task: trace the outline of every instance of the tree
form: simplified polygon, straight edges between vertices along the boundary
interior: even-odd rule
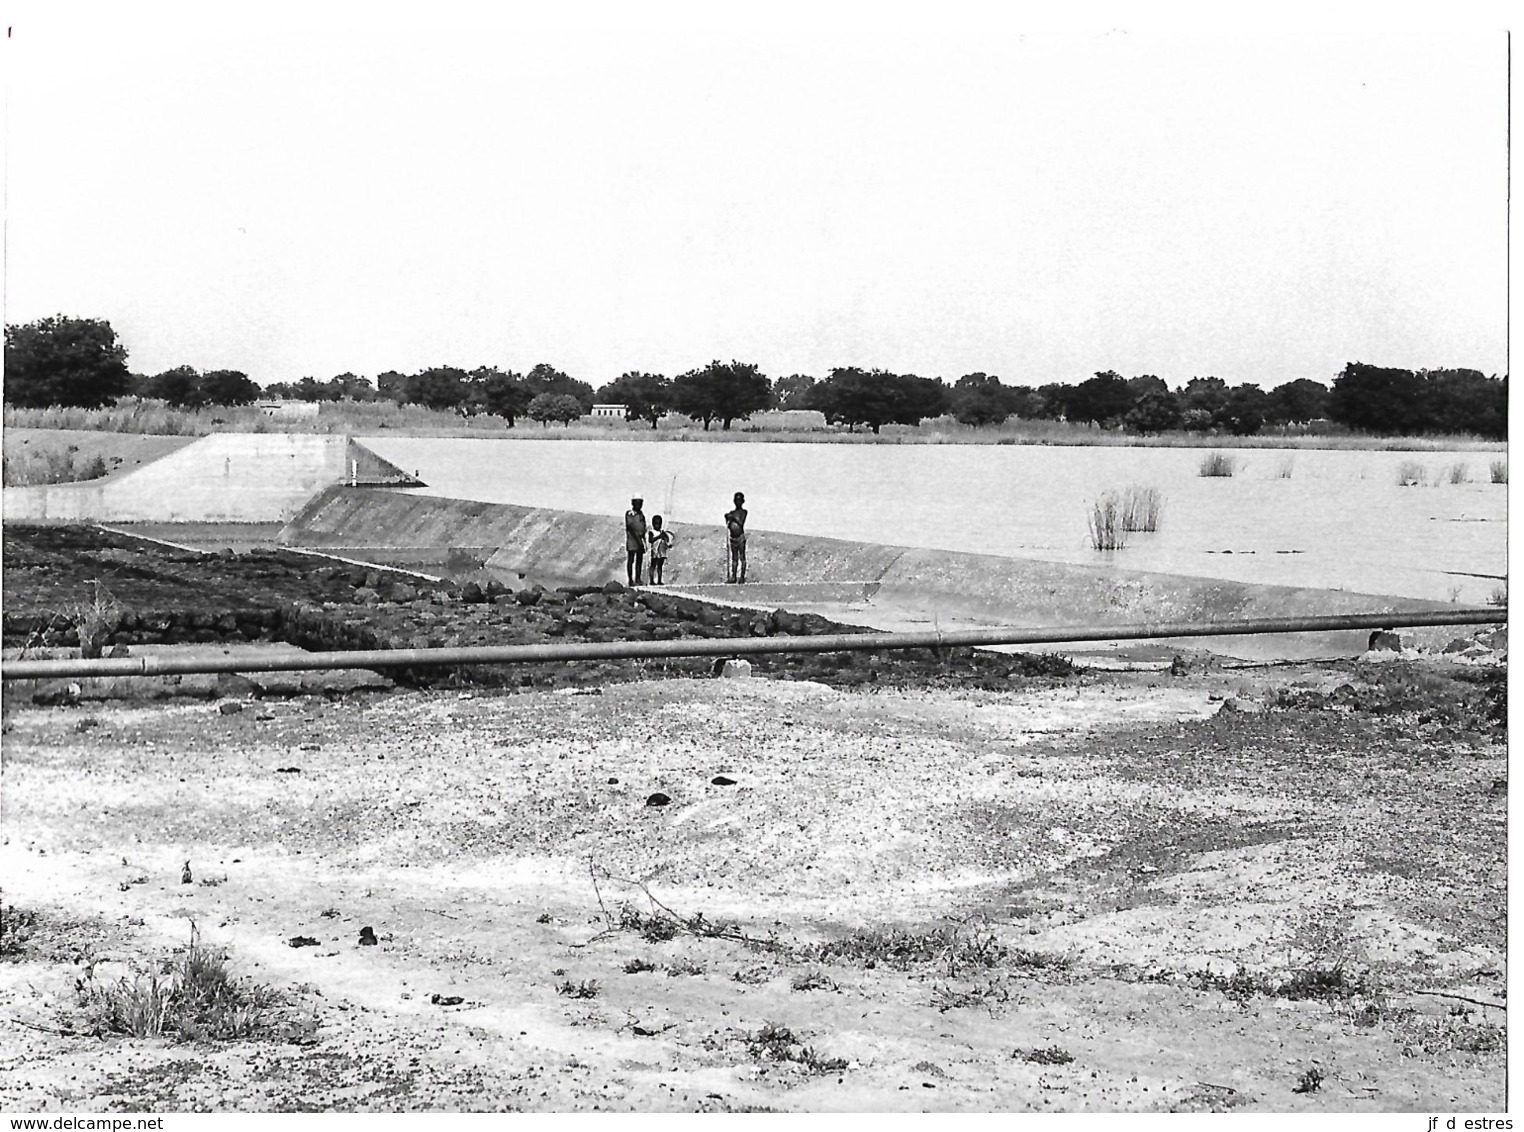
[[[812,387],[807,398],[807,407],[821,411],[830,423],[846,423],[851,430],[861,423],[876,433],[887,423],[917,424],[923,419],[940,415],[947,410],[948,389],[940,380],[912,375],[897,375],[881,369],[865,371],[858,367],[835,367],[825,380]]]
[[[1141,394],[1123,418],[1124,426],[1129,430],[1140,434],[1157,433],[1180,427],[1181,413],[1177,396],[1166,387],[1162,389],[1150,388]]]
[[[533,396],[548,393],[570,396],[578,401],[584,413],[590,412],[595,401],[593,387],[587,383],[579,381],[545,363],[539,363],[525,376],[524,381]]]
[[[470,372],[470,397],[481,411],[504,418],[509,428],[514,427],[517,418],[525,414],[533,397],[522,375],[484,366]]]
[[[164,401],[172,407],[184,409],[199,409],[205,402],[201,387],[201,375],[191,366],[182,365],[155,375],[148,382],[148,396]]]
[[[778,378],[773,384],[773,403],[775,408],[787,411],[806,407],[804,403],[808,392],[817,382],[811,375],[795,374]]]
[[[405,402],[406,396],[407,376],[397,371],[384,371],[377,376],[377,398],[389,400],[400,405]]]
[[[1257,384],[1246,383],[1232,388],[1225,403],[1213,417],[1213,424],[1218,427],[1226,428],[1234,435],[1243,436],[1256,434],[1260,429],[1269,405],[1269,397]]]
[[[961,376],[953,387],[950,397],[954,416],[961,423],[976,426],[1002,423],[1013,411],[1006,389],[996,377],[978,372]]]
[[[466,401],[468,376],[464,371],[454,367],[442,366],[426,369],[408,377],[405,392],[406,401],[437,410],[457,409]]]
[[[1267,422],[1278,425],[1302,424],[1327,417],[1329,394],[1328,387],[1314,380],[1304,378],[1294,380],[1270,390],[1268,394],[1269,402],[1266,414]]]
[[[1070,420],[1092,422],[1101,425],[1110,425],[1120,421],[1132,406],[1133,396],[1127,382],[1114,371],[1103,371],[1076,386],[1068,398],[1067,415]]]
[[[1506,377],[1502,382],[1472,369],[1421,370],[1417,376],[1424,382],[1427,407],[1426,431],[1453,433],[1474,433],[1493,439],[1502,439],[1507,437],[1507,410]]]
[[[672,383],[670,401],[672,409],[696,420],[702,420],[706,431],[713,420],[721,420],[723,430],[729,430],[732,420],[748,418],[752,413],[765,410],[771,402],[771,385],[756,364],[735,362],[725,363],[715,360],[702,369],[695,369],[679,376]]]
[[[1394,435],[1406,435],[1423,431],[1428,421],[1425,382],[1410,370],[1378,367],[1356,362],[1348,364],[1333,383],[1328,406],[1329,416],[1353,430]]]
[[[1189,430],[1205,432],[1212,427],[1213,420],[1226,403],[1229,395],[1226,382],[1214,376],[1202,377],[1193,377],[1183,388],[1178,395],[1182,418],[1182,426]]]
[[[59,315],[18,326],[5,326],[5,366],[4,401],[21,407],[67,406],[97,408],[112,404],[127,391],[129,374],[126,363],[127,354],[107,320],[71,318]]]
[[[330,379],[328,383],[329,399],[336,401],[346,399],[359,402],[368,402],[376,399],[376,391],[370,380],[347,371]]]
[[[200,399],[206,404],[231,406],[251,404],[261,396],[260,387],[241,371],[227,370],[214,370],[202,375],[199,382]]]
[[[627,421],[648,420],[653,429],[657,428],[659,420],[671,411],[671,382],[663,375],[629,371],[597,391],[597,401],[607,404],[624,404]]]
[[[568,426],[571,421],[579,419],[583,414],[582,406],[577,398],[568,394],[543,393],[534,397],[529,404],[527,412],[530,417],[546,427],[550,421],[560,421]]]

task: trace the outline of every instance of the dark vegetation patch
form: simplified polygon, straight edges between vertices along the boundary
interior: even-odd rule
[[[1408,660],[1359,665],[1355,679],[1329,692],[1312,689],[1286,688],[1279,690],[1271,705],[1280,709],[1307,712],[1344,711],[1358,715],[1385,716],[1414,715],[1418,724],[1475,733],[1491,738],[1505,734],[1507,721],[1507,671],[1504,665],[1467,667],[1452,665],[1441,668]]]
[[[755,1032],[748,1033],[744,1040],[751,1055],[759,1061],[795,1064],[811,1074],[824,1074],[843,1071],[850,1065],[845,1058],[823,1056],[812,1047],[807,1045],[787,1027],[768,1022]]]
[[[612,586],[531,587],[516,591],[500,583],[433,581],[377,567],[351,566],[280,548],[214,553],[181,551],[88,526],[5,526],[4,644],[9,647],[77,648],[79,631],[66,611],[93,596],[98,582],[119,608],[103,646],[281,641],[317,651],[547,643],[809,636],[871,631],[814,615],[729,609],[665,593]],[[1063,679],[1076,671],[1065,658],[1049,655],[1006,655],[956,647],[933,649],[781,654],[748,658],[760,674],[821,681],[835,686],[955,684],[961,687],[1008,688],[1012,679]],[[665,675],[702,677],[713,673],[714,657],[387,669],[387,675],[412,686],[492,685],[519,688],[588,684]]]

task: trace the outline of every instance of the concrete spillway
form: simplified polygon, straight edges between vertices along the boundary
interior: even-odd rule
[[[341,435],[224,433],[207,436],[141,467],[100,479],[83,482],[4,488],[3,503],[6,520],[139,522],[273,522],[287,520],[320,489],[355,477],[362,481],[417,482],[352,439]]]
[[[750,585],[724,586],[725,536],[721,527],[674,523],[675,542],[667,570],[666,588],[751,604],[787,606],[854,603],[866,614],[858,622],[891,629],[935,619],[940,623],[1052,626],[1178,621],[1211,621],[1433,608],[1439,605],[1380,595],[1265,585],[849,541],[758,530],[749,534]],[[318,495],[293,518],[280,537],[288,544],[316,548],[394,548],[418,555],[426,548],[470,547],[497,572],[588,584],[624,579],[624,534],[620,518],[416,495],[392,490],[332,488]]]

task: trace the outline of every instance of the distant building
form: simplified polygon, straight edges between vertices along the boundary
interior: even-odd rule
[[[318,402],[283,400],[268,400],[255,402],[255,407],[266,417],[281,419],[300,419],[313,418],[318,415],[320,407]]]
[[[591,417],[595,419],[606,418],[616,418],[620,420],[626,420],[627,406],[623,404],[595,404],[592,409]]]

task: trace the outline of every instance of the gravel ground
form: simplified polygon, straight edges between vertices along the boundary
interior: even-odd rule
[[[1439,660],[1007,680],[1004,687],[830,687],[809,681],[665,679],[512,694],[488,689],[11,708],[5,717],[2,892],[10,926],[0,945],[0,1106],[8,1110],[587,1110],[1484,1111],[1504,1106],[1506,753],[1496,683],[1476,682],[1478,669]],[[215,1042],[90,1035],[83,993],[145,974],[188,944],[193,927],[237,975],[281,993],[251,1038]]]

